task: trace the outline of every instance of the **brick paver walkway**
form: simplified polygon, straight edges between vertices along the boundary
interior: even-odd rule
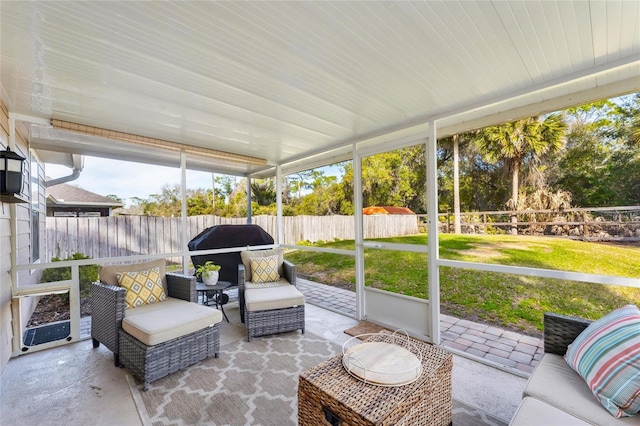
[[[543,343],[541,339],[446,315],[441,315],[441,332],[442,346],[457,350],[519,372],[530,373],[543,355]],[[304,295],[308,303],[355,318],[356,313],[355,296],[354,292],[298,278],[297,286]]]

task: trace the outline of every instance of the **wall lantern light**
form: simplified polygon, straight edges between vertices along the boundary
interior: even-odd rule
[[[5,151],[0,151],[0,193],[3,195],[18,195],[22,192],[23,180],[23,170],[25,158],[7,148]]]

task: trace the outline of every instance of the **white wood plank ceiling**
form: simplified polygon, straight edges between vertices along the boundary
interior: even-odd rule
[[[601,98],[640,90],[640,1],[491,1],[199,2],[195,1],[133,2],[1,1],[0,6],[0,36],[2,100],[12,113],[51,118],[266,159],[269,164],[290,163],[338,147],[338,158],[355,141],[386,142],[395,138],[423,136],[426,120],[437,117],[440,135]],[[109,147],[97,148],[98,142],[80,144],[58,136],[34,138],[33,146],[78,153],[108,155]],[[225,164],[226,172],[242,174],[261,169],[261,165]],[[127,157],[114,146],[111,155]],[[191,159],[195,168],[211,167]],[[322,164],[322,156],[308,160]]]

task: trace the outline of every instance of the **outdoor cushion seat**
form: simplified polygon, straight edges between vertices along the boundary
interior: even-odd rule
[[[91,334],[94,348],[102,343],[113,352],[115,365],[127,367],[142,383],[145,391],[151,382],[212,356],[217,357],[219,349],[219,326],[223,315],[216,309],[197,304],[196,277],[166,272],[163,260],[135,264],[104,267],[100,268],[100,281],[92,284],[92,313]],[[165,295],[159,290],[160,284],[165,289]]]
[[[254,288],[245,290],[245,303],[248,311],[256,311],[282,309],[305,304],[304,295],[294,286],[287,284],[284,286],[279,286],[264,288]]]
[[[600,425],[639,424],[638,418],[632,417],[617,419],[604,409],[593,395],[584,381],[576,372],[569,367],[561,355],[545,354],[531,376],[524,390],[524,395],[535,398],[592,424]]]
[[[211,308],[174,298],[167,298],[164,302],[146,305],[133,309],[127,309],[121,327],[129,334],[147,345],[155,345],[169,341],[221,322],[222,314],[219,310]]]
[[[532,397],[525,397],[521,402],[509,426],[530,426],[551,425],[574,426],[590,426],[591,424],[583,421],[563,411]]]

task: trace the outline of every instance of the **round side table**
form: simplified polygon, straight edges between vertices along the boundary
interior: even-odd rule
[[[196,290],[197,292],[202,294],[202,304],[204,305],[211,306],[210,302],[213,302],[215,307],[221,310],[225,319],[229,322],[229,320],[222,306],[227,303],[229,299],[228,295],[224,293],[224,290],[231,286],[231,283],[227,281],[219,281],[214,285],[207,285],[197,281]]]

